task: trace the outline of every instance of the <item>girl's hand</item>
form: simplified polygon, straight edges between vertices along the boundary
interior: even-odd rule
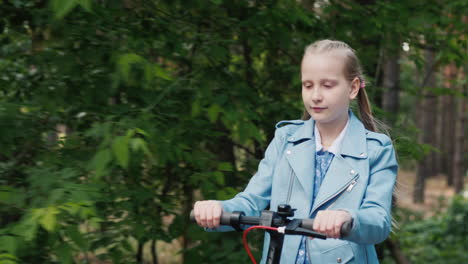
[[[341,237],[340,231],[343,224],[344,223],[352,220],[352,216],[346,211],[342,210],[322,210],[318,212],[313,223],[313,227],[314,231],[321,233],[326,234],[328,238],[335,238],[337,239]]]
[[[197,224],[202,227],[215,228],[220,225],[220,219],[222,212],[222,206],[219,201],[211,200],[205,201],[197,201],[194,206],[194,214]]]

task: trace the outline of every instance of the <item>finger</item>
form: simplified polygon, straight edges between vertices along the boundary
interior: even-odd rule
[[[327,237],[333,238],[334,236],[334,215],[332,211],[325,211],[324,219],[323,219],[325,227],[325,232],[327,235]]]
[[[327,213],[326,211],[322,211],[319,216],[318,219],[318,232],[322,233],[326,235],[327,235],[326,230]]]
[[[318,211],[313,223],[313,230],[317,232],[320,232],[320,220],[322,212],[323,211]]]
[[[335,219],[334,226],[334,235],[335,233],[334,238],[335,238],[339,239],[341,236],[341,227],[343,223],[343,218],[341,217],[337,217],[337,219]]]
[[[200,224],[200,203],[198,200],[194,205],[194,216],[196,221],[199,226]]]
[[[213,223],[214,227],[218,227],[220,224],[220,220],[222,213],[222,207],[218,202],[214,208],[213,215]]]
[[[322,213],[320,228],[322,233],[326,234],[327,238],[329,236],[328,231],[328,213],[327,211],[323,211],[323,215]]]
[[[206,224],[208,228],[213,228],[213,208],[212,203],[208,203],[206,209]]]
[[[339,239],[341,236],[341,227],[344,221],[344,217],[341,211],[335,211],[335,215],[336,215],[333,222],[333,237],[337,239]]]
[[[204,204],[201,208],[200,213],[200,226],[205,227],[207,227],[207,222],[206,224],[207,215],[206,217],[207,211],[206,213],[207,209],[205,205]]]

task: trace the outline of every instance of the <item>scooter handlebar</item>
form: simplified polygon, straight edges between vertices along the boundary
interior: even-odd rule
[[[223,210],[220,220],[220,224],[223,225],[231,226],[235,227],[241,225],[259,225],[261,217],[250,216],[246,216],[241,212],[224,212]],[[300,222],[299,227],[312,231],[313,231],[313,227],[314,219],[309,218],[305,219],[295,219]],[[352,220],[344,223],[341,228],[341,237],[345,237],[349,235],[352,227]],[[284,222],[278,219],[274,219],[272,225],[274,227],[278,227],[286,224]],[[195,216],[193,210],[190,213],[190,219],[192,222],[196,222]]]

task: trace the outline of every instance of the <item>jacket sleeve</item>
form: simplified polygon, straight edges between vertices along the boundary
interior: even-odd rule
[[[221,201],[224,211],[230,212],[235,211],[242,211],[249,216],[257,216],[270,204],[273,176],[276,162],[280,154],[281,149],[284,144],[284,138],[279,131],[283,129],[280,128],[275,131],[275,135],[273,139],[270,143],[265,152],[264,158],[260,161],[257,172],[254,175],[249,182],[245,190],[236,195],[234,198],[225,201]]]
[[[398,167],[394,149],[389,138],[376,152],[370,161],[369,181],[365,192],[362,204],[358,210],[351,210],[345,209],[353,216],[353,225],[350,234],[344,239],[361,244],[376,244],[381,242],[387,238],[391,230],[392,221],[391,220],[391,208],[393,188],[395,183]]]

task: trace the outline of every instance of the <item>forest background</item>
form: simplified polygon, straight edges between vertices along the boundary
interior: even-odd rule
[[[280,120],[301,118],[302,108],[299,67],[304,47],[315,40],[326,38],[343,40],[356,49],[364,67],[375,114],[390,126],[389,132],[397,149],[400,166],[399,182],[407,183],[406,178],[412,176],[411,186],[401,185],[400,190],[412,189],[411,196],[396,194],[395,218],[398,224],[390,238],[377,247],[382,263],[462,263],[467,259],[468,209],[466,190],[466,98],[467,26],[468,2],[463,0],[392,1],[388,0],[264,0],[201,0],[187,1],[125,0],[0,0],[0,263],[239,263],[248,261],[238,233],[207,233],[188,221],[188,214],[197,199],[228,199],[246,186],[274,132],[274,124]],[[401,206],[398,202],[424,205],[428,196],[427,180],[436,179],[454,194],[422,210]],[[252,244],[258,257],[262,234],[252,234]]]

